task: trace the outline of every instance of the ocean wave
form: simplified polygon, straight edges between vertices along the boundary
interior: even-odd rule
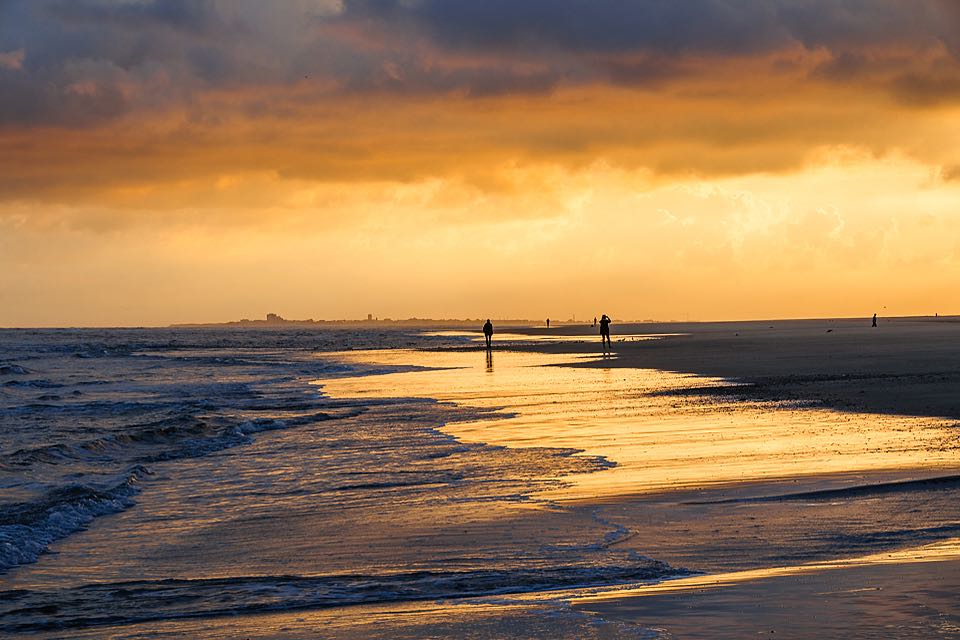
[[[59,388],[63,386],[62,384],[40,379],[33,380],[10,380],[3,384],[8,387],[37,388],[45,389],[54,388]]]
[[[8,633],[75,629],[106,624],[124,624],[182,618],[207,617],[421,600],[451,599],[643,582],[690,574],[665,563],[645,558],[635,558],[624,564],[599,566],[569,565],[444,572],[426,571],[381,575],[289,576],[222,578],[218,579],[137,581],[91,584],[76,588],[53,591],[13,590],[0,593],[0,630]]]
[[[132,451],[136,462],[142,463],[190,457],[197,457],[251,441],[251,436],[260,432],[359,415],[359,409],[335,412],[327,411],[312,413],[283,420],[266,418],[239,420],[212,417],[208,418],[187,414],[133,426],[121,432],[107,434],[96,438],[68,444],[60,443],[22,449],[0,456],[0,468],[22,468],[37,464],[57,465],[69,462],[86,461],[125,451]]]
[[[121,511],[133,505],[139,479],[150,472],[143,464],[176,459],[201,457],[217,451],[252,442],[253,435],[265,431],[355,416],[362,411],[349,410],[337,412],[316,412],[286,420],[264,418],[239,420],[213,418],[205,420],[189,415],[148,423],[130,431],[110,434],[85,441],[69,444],[61,443],[22,449],[0,457],[0,469],[15,471],[38,465],[63,466],[68,470],[77,462],[98,463],[109,466],[133,464],[120,483],[105,489],[82,485],[70,485],[53,490],[34,502],[0,505],[0,574],[18,565],[34,562],[50,543],[81,529],[98,516]]]
[[[212,425],[192,415],[182,415],[171,418],[133,426],[119,433],[110,433],[88,440],[70,443],[58,443],[30,448],[23,448],[0,457],[0,464],[9,467],[28,467],[34,464],[61,464],[66,462],[87,461],[136,446],[151,446],[155,447],[180,443],[186,440],[197,442],[217,438],[225,433],[230,434],[230,430],[218,425]]]
[[[71,402],[54,404],[49,402],[34,402],[12,407],[6,409],[7,413],[13,415],[26,415],[42,413],[51,414],[56,414],[60,417],[72,416],[95,417],[101,418],[141,414],[146,412],[169,409],[171,403],[159,401],[150,402],[144,401],[110,400],[95,400],[88,402]]]
[[[19,365],[11,363],[0,364],[0,375],[28,375],[31,371]]]
[[[36,561],[49,544],[85,527],[95,517],[124,510],[133,503],[132,496],[139,491],[138,481],[150,472],[144,467],[136,466],[129,470],[119,482],[105,488],[83,485],[75,485],[54,489],[38,501],[0,505],[0,573],[22,564]]]

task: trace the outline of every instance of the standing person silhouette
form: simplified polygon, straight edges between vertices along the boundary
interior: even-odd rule
[[[548,317],[546,320],[546,328],[550,329],[550,320]]]
[[[494,332],[493,326],[490,320],[488,318],[483,326],[483,332],[485,339],[487,349],[491,348],[492,337]]]
[[[601,317],[599,322],[600,326],[600,332],[602,344],[605,348],[610,348],[610,319],[605,313]]]
[[[872,327],[877,327],[877,314],[875,313],[873,314],[872,323]]]

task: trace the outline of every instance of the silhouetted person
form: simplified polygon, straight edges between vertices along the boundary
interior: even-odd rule
[[[602,345],[608,349],[610,346],[610,318],[604,313],[599,320]]]
[[[546,326],[549,330],[550,324],[550,320],[548,317],[546,320]]]
[[[593,325],[591,326],[596,327],[597,325],[597,319],[595,316],[593,320]]]
[[[494,332],[493,326],[490,320],[488,318],[483,326],[483,331],[485,339],[487,349],[491,348],[492,337]]]
[[[872,327],[877,327],[877,313],[873,314],[872,323]]]

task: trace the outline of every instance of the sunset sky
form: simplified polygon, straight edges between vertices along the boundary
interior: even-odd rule
[[[260,317],[271,311],[290,318],[435,317],[588,318],[605,312],[618,319],[718,319],[960,313],[960,3],[950,0],[634,0],[0,0],[0,326],[147,325]]]

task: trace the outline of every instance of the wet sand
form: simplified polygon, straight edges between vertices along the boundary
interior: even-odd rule
[[[482,352],[465,351],[441,352],[370,351],[336,354],[332,356],[367,364],[415,364],[423,370],[378,376],[375,383],[357,377],[325,383],[324,391],[334,396],[363,398],[420,397],[501,412],[501,418],[447,425],[446,431],[461,440],[518,448],[555,447],[583,450],[584,454],[603,456],[616,463],[613,469],[565,478],[567,487],[541,495],[552,500],[622,501],[623,496],[708,487],[741,492],[759,480],[787,482],[781,493],[861,484],[865,473],[875,474],[877,480],[913,479],[959,472],[960,437],[953,420],[921,416],[884,415],[852,410],[840,411],[814,398],[757,397],[753,389],[737,380],[658,370],[640,366],[643,355],[627,351],[656,341],[639,341],[616,345],[617,356],[602,359],[590,353],[591,344],[534,342],[491,353],[488,361]],[[689,348],[684,336],[675,343]]]
[[[824,321],[621,327],[611,355],[603,358],[588,326],[514,331],[537,339],[510,347],[521,353],[495,351],[487,369],[465,364],[464,354],[431,354],[436,365],[462,368],[455,377],[445,370],[385,378],[376,393],[421,395],[488,408],[502,406],[515,415],[504,420],[450,425],[446,429],[458,438],[512,446],[570,446],[617,460],[617,469],[571,478],[571,485],[543,496],[574,509],[590,510],[623,532],[611,543],[704,574],[623,592],[616,588],[599,594],[569,594],[574,609],[668,637],[739,638],[772,633],[779,637],[959,637],[960,613],[953,597],[960,582],[960,435],[955,421],[960,415],[960,324],[919,320],[882,322],[875,330],[863,321]],[[641,334],[667,334],[655,340],[639,339]]]
[[[615,368],[647,368],[731,379],[750,384],[751,388],[737,390],[740,395],[763,399],[804,399],[832,408],[901,415],[960,418],[960,321],[955,318],[915,318],[881,319],[877,328],[871,328],[869,318],[861,319],[725,323],[621,325],[614,328],[613,358],[585,365]],[[542,348],[551,352],[598,353],[599,341],[590,326],[567,326],[556,329],[566,335],[566,341]],[[653,341],[620,341],[619,333],[682,333]],[[571,336],[579,336],[588,343],[570,342]]]
[[[795,570],[765,571],[712,575],[656,585],[664,589],[636,590],[632,593],[581,599],[574,608],[597,615],[608,622],[627,621],[663,631],[663,637],[676,638],[953,638],[960,637],[960,603],[956,596],[960,587],[960,561],[956,560],[956,550],[951,550],[950,559],[935,557],[914,561],[906,554],[886,562],[827,564]]]
[[[960,606],[955,596],[960,585],[960,557],[955,537],[945,543],[915,547],[904,537],[905,550],[849,558],[844,561],[775,566],[753,571],[722,573],[723,567],[740,546],[751,546],[759,559],[771,543],[781,548],[796,544],[796,536],[830,538],[847,525],[873,517],[877,523],[887,520],[903,531],[922,529],[912,517],[935,501],[944,519],[933,527],[957,536],[956,492],[937,496],[932,484],[926,492],[900,491],[896,482],[887,490],[878,488],[870,501],[846,502],[842,493],[821,500],[779,501],[764,515],[762,529],[795,530],[772,541],[750,531],[757,521],[737,510],[726,518],[706,517],[714,528],[717,573],[582,600],[574,606],[610,621],[625,621],[660,630],[666,638],[740,638],[745,637],[960,638]],[[707,393],[743,401],[792,400],[853,415],[871,413],[884,420],[893,415],[947,419],[947,430],[959,429],[949,421],[960,417],[960,325],[950,319],[896,319],[872,329],[867,320],[721,324],[680,327],[640,326],[628,330],[657,332],[689,330],[689,334],[650,342],[616,342],[613,357],[581,366],[616,368],[651,368],[726,378],[744,385],[738,388],[685,390],[681,393]],[[878,472],[856,473],[858,486],[878,485],[913,474],[910,452],[905,451],[899,466]],[[662,549],[676,548],[664,556],[675,561],[689,552],[679,550],[701,545],[651,541]],[[832,485],[831,478],[806,478],[804,490]],[[733,509],[750,503],[733,500],[726,504]],[[731,494],[743,494],[747,487],[731,487]],[[570,341],[549,350],[570,350]],[[956,486],[956,479],[947,477],[942,485]],[[790,526],[775,526],[776,517]],[[596,352],[596,344],[580,345]],[[677,514],[687,523],[695,519]]]

